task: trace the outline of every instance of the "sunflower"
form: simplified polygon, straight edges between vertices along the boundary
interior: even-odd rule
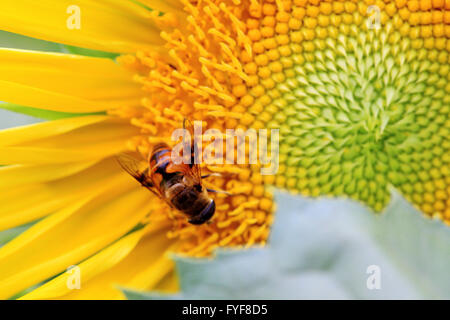
[[[0,131],[0,226],[2,230],[34,222],[30,228],[0,249],[0,297],[7,298],[31,287],[24,299],[107,299],[124,298],[117,286],[168,291],[177,290],[177,281],[169,253],[200,257],[208,256],[219,246],[246,247],[265,243],[273,217],[272,197],[266,186],[273,185],[306,195],[349,196],[381,212],[389,200],[389,187],[394,186],[426,214],[450,221],[450,56],[450,0],[409,1],[220,0],[95,0],[16,0],[0,4],[0,29],[58,43],[121,54],[115,59],[7,49],[0,49],[0,100],[14,104],[63,113],[64,119]],[[211,225],[192,226],[128,176],[115,161],[115,156],[124,151],[134,151],[146,156],[157,142],[170,141],[170,132],[179,127],[184,118],[202,121],[205,128],[228,129],[280,129],[279,169],[276,175],[262,176],[258,165],[205,166],[205,170],[222,173],[222,177],[211,177],[211,184],[230,193],[215,196],[217,211]],[[72,291],[67,285],[67,268],[74,265],[80,267],[81,289]]]

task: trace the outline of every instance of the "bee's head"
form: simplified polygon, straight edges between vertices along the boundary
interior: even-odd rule
[[[189,220],[189,223],[196,225],[199,225],[204,223],[211,219],[215,212],[215,208],[216,208],[214,200],[211,199],[211,200],[205,207],[198,216],[197,216],[193,219]]]

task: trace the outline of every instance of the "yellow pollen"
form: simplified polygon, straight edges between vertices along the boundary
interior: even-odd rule
[[[286,34],[288,27],[290,5],[281,0],[272,6],[261,8],[259,1],[235,1],[229,2],[206,0],[195,3],[187,0],[182,0],[186,15],[179,17],[153,14],[152,17],[162,29],[161,36],[166,42],[164,50],[154,53],[140,51],[134,56],[122,56],[119,62],[136,73],[135,78],[149,95],[141,101],[143,106],[115,113],[119,116],[130,119],[131,123],[141,129],[142,136],[133,138],[128,144],[130,149],[141,152],[146,157],[154,144],[163,141],[175,145],[170,139],[171,131],[182,127],[183,118],[204,121],[203,132],[210,128],[216,128],[225,136],[226,129],[235,129],[242,118],[251,123],[251,115],[241,112],[253,102],[247,87],[258,80],[251,71],[256,69],[254,60],[259,50],[253,43],[267,35],[259,29],[263,11],[269,11],[277,18],[277,34]],[[170,209],[163,202],[160,209],[152,211],[148,218],[148,223],[164,217],[172,225],[167,237],[179,240],[176,252],[193,256],[208,256],[217,246],[248,246],[266,243],[272,221],[273,208],[271,195],[266,192],[263,179],[254,177],[255,173],[244,165],[201,165],[203,173],[221,173],[220,177],[208,177],[203,183],[209,188],[224,190],[232,195],[210,194],[216,202],[216,212],[210,223],[199,226],[190,225],[183,214]],[[276,60],[280,57],[276,49],[272,51],[267,62],[276,61],[271,66],[271,70],[281,70],[282,66]],[[289,44],[289,38],[279,37],[278,43]],[[274,48],[278,46],[276,42],[270,45]],[[211,139],[205,135],[204,140]]]

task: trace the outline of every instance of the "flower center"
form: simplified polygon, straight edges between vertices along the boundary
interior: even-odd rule
[[[449,42],[444,33],[450,26],[442,24],[442,11],[420,13],[398,8],[399,3],[376,3],[380,12],[379,27],[370,28],[366,4],[346,1],[303,6],[299,5],[287,6],[285,12],[266,9],[262,24],[248,34],[253,34],[257,56],[245,68],[260,79],[242,100],[253,117],[240,120],[246,125],[257,128],[265,127],[281,129],[280,170],[276,177],[267,177],[265,181],[307,195],[317,196],[321,195],[346,196],[362,201],[378,211],[382,210],[390,200],[390,184],[399,189],[405,196],[426,213],[450,220],[450,173],[449,110],[450,92]],[[435,20],[433,25],[427,20]]]

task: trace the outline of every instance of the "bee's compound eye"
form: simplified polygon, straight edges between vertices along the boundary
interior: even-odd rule
[[[195,225],[199,225],[204,223],[211,219],[215,212],[215,208],[216,208],[214,200],[211,200],[210,202],[195,219],[193,219],[189,220],[190,223]]]

